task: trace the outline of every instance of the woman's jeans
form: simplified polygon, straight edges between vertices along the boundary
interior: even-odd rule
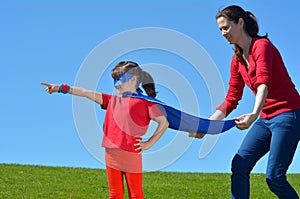
[[[269,154],[266,175],[266,181],[271,191],[281,199],[297,199],[299,198],[296,192],[286,179],[286,172],[293,159],[300,137],[300,108],[299,110],[283,113],[270,119],[258,119],[253,125],[247,134],[237,153],[232,160],[231,192],[232,198],[237,199],[248,199],[250,194],[250,190],[249,175],[258,160],[268,152]]]

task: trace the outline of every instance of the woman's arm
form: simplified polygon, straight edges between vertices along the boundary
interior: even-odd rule
[[[216,110],[214,114],[208,119],[213,120],[223,120],[225,117],[225,113],[221,112],[223,111],[217,110]],[[188,136],[191,137],[202,139],[205,135],[205,134],[193,132],[189,132]]]
[[[169,124],[165,116],[160,116],[152,119],[158,123],[158,125],[154,133],[151,138],[148,141],[144,142],[143,143],[141,139],[137,139],[137,142],[139,142],[135,144],[136,148],[135,150],[140,152],[141,154],[144,150],[148,150],[150,148],[159,140],[166,130],[168,128]]]
[[[246,114],[243,115],[236,118],[237,122],[236,123],[237,128],[241,129],[242,130],[249,128],[254,121],[256,120],[260,113],[267,97],[268,93],[268,87],[264,84],[262,84],[258,86],[257,91],[256,98],[254,106],[252,113]]]
[[[102,97],[102,93],[101,93],[94,91],[79,87],[71,86],[70,85],[70,89],[68,93],[73,95],[78,96],[85,97],[101,105],[102,105],[103,102]],[[56,84],[50,84],[45,82],[41,82],[42,85],[46,86],[46,91],[51,94],[55,92],[58,92],[59,90],[60,85]]]
[[[225,113],[221,112],[223,111],[217,110],[216,110],[213,115],[210,115],[212,116],[208,119],[213,120],[222,120],[226,117]]]

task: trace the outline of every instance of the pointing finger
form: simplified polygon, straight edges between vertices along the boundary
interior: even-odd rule
[[[45,86],[50,87],[51,85],[49,83],[43,82],[41,82],[39,83]]]

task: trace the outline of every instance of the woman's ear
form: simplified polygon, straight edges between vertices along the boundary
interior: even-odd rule
[[[244,28],[244,23],[245,23],[243,18],[239,18],[238,23],[240,27]]]

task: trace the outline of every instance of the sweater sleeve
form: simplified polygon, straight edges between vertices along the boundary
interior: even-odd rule
[[[244,81],[239,71],[239,65],[236,59],[233,56],[230,69],[230,75],[229,86],[225,99],[221,105],[217,107],[218,108],[216,109],[222,111],[227,117],[238,105],[238,103],[241,99],[243,94],[243,90],[245,85]]]
[[[260,39],[255,42],[253,49],[253,54],[252,56],[256,65],[256,81],[254,85],[254,86],[256,90],[259,85],[264,84],[270,87],[272,75],[273,56],[274,54],[273,52],[274,48],[271,42],[267,39]]]

